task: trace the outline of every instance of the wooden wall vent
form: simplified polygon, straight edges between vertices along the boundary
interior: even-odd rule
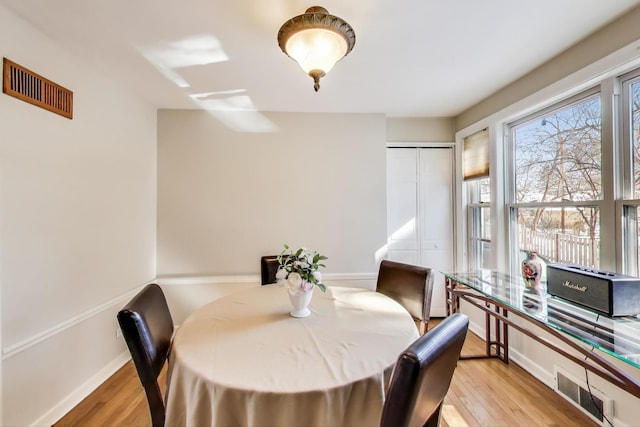
[[[71,119],[73,118],[73,92],[3,57],[3,92],[11,96]]]

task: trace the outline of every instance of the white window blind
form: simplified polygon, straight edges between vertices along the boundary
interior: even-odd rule
[[[490,173],[489,166],[489,138],[488,129],[484,129],[464,138],[463,157],[464,180],[470,180],[479,178],[488,177]]]

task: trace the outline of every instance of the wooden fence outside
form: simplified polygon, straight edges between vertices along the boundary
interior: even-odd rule
[[[592,242],[590,238],[586,236],[579,236],[563,233],[543,232],[521,228],[520,231],[520,248],[527,250],[536,250],[540,256],[549,262],[555,262],[569,264],[577,264],[592,267],[599,267],[599,261],[598,256],[599,238]]]

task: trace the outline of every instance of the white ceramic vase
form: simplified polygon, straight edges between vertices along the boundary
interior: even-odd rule
[[[308,292],[300,293],[293,294],[289,293],[289,296],[293,309],[290,313],[291,317],[302,318],[309,316],[311,312],[308,307],[311,301],[313,294],[313,287]]]
[[[532,251],[530,252],[526,252],[527,257],[523,261],[521,266],[522,270],[522,276],[524,280],[525,284],[527,288],[539,288],[541,278],[542,274],[542,265],[539,260],[537,256],[537,252]]]

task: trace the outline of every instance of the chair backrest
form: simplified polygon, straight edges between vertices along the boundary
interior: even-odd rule
[[[415,319],[420,321],[427,325],[430,317],[430,310],[433,285],[433,276],[432,269],[424,267],[408,264],[387,260],[383,260],[380,265],[377,281],[376,290],[377,291],[386,295],[400,303]]]
[[[271,255],[267,256],[261,256],[261,284],[264,285],[276,283],[276,275],[279,265],[276,255]]]
[[[164,425],[165,415],[165,409],[164,400],[157,379],[169,354],[174,328],[173,322],[164,293],[157,284],[148,284],[118,312],[117,317],[124,337],[130,352],[139,377],[146,393],[152,420],[153,427],[160,427]]]
[[[392,373],[390,385],[383,408],[380,427],[397,427],[420,426],[437,427],[443,401],[448,391],[458,361],[468,328],[469,321],[467,315],[456,313],[449,317],[420,337],[400,355]]]

